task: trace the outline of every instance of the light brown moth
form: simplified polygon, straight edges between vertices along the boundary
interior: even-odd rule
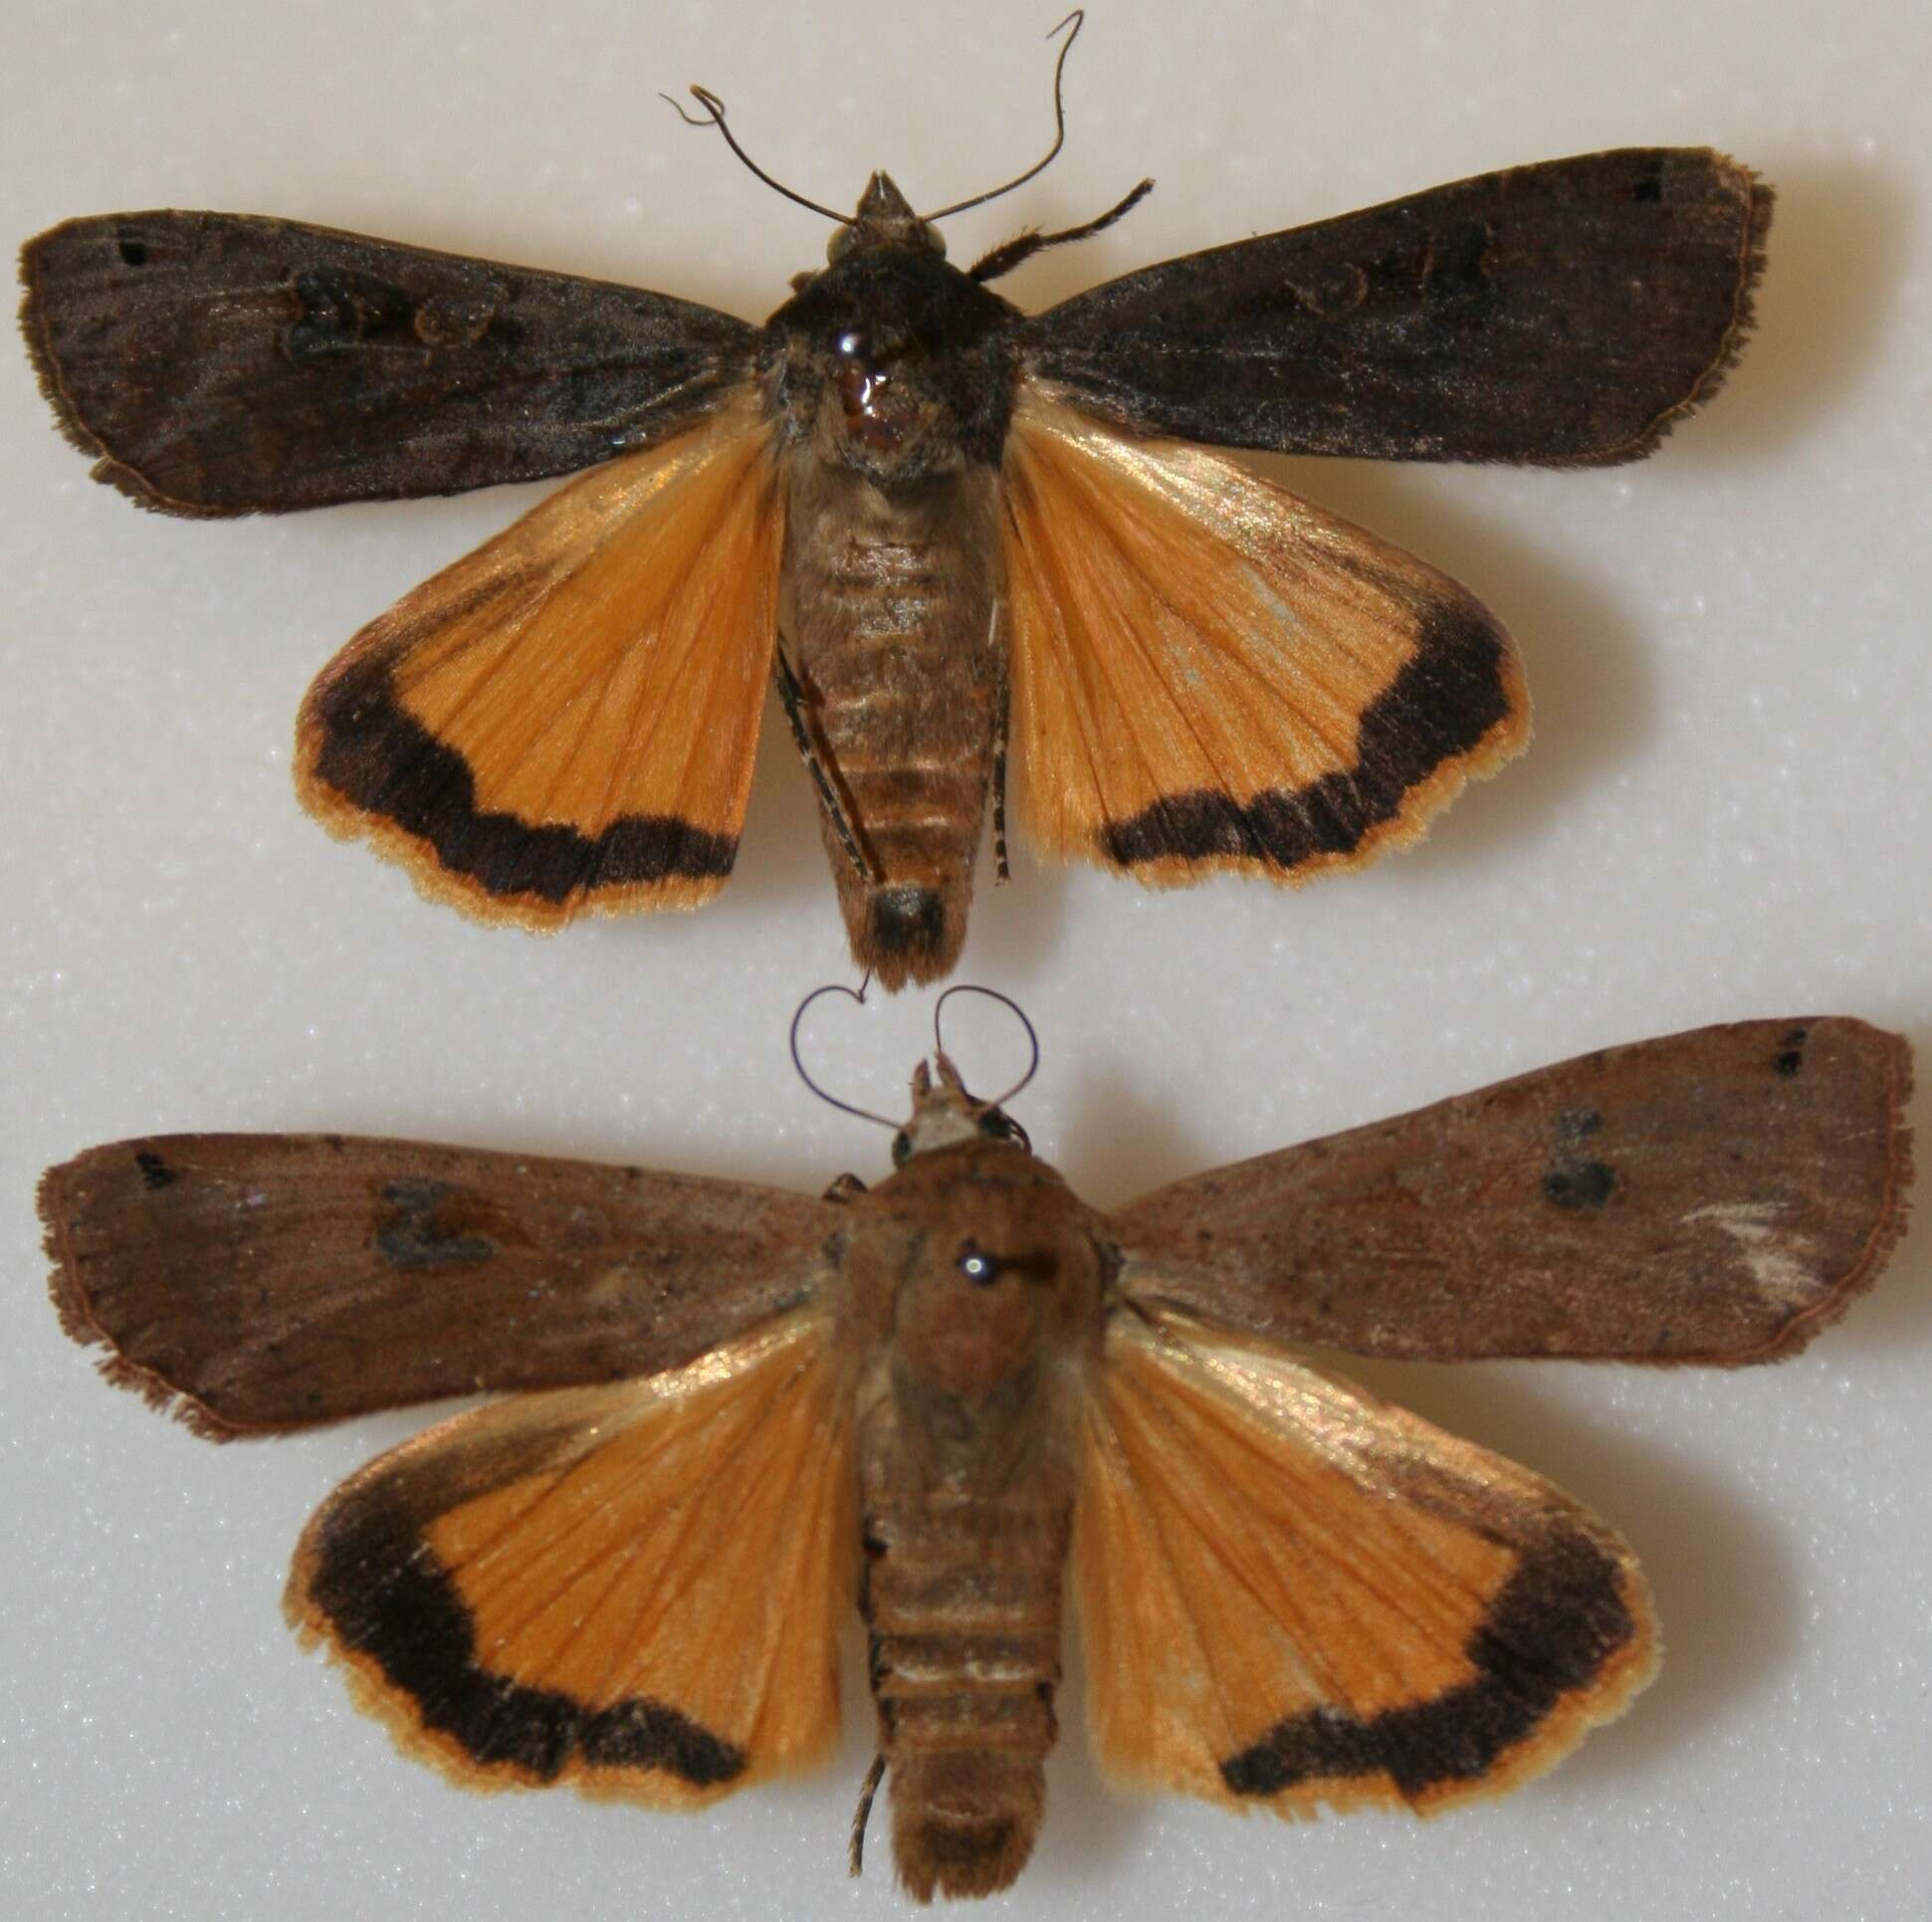
[[[1130,210],[1149,181],[1100,218],[950,266],[938,223],[992,193],[920,215],[883,172],[839,223],[827,258],[760,326],[674,297],[251,215],[155,210],[69,220],[24,249],[22,325],[48,401],[100,478],[163,513],[223,516],[431,495],[586,470],[568,486],[367,624],[321,674],[300,711],[294,762],[302,802],[337,835],[365,837],[430,895],[483,920],[550,931],[585,913],[695,907],[723,887],[738,852],[766,688],[773,686],[812,777],[853,957],[888,988],[948,974],[961,952],[984,816],[1002,878],[1007,761],[1018,770],[1016,823],[1034,850],[1171,887],[1228,870],[1295,884],[1414,841],[1468,779],[1492,773],[1527,743],[1530,710],[1515,648],[1485,605],[1438,570],[1208,450],[1595,466],[1638,459],[1714,393],[1747,334],[1773,196],[1750,169],[1712,150],[1640,147],[1511,167],[1354,214],[1154,264],[1029,316],[990,284],[1044,249],[1089,238]]]
[[[1622,1709],[1655,1667],[1656,1628],[1631,1551],[1602,1522],[1546,1481],[1346,1384],[1287,1345],[1441,1361],[1532,1355],[1733,1367],[1793,1355],[1872,1281],[1904,1223],[1908,1046],[1853,1018],[1741,1022],[1593,1054],[1403,1116],[1177,1182],[1108,1215],[1081,1203],[998,1107],[970,1099],[944,1055],[919,1068],[892,1175],[869,1191],[847,1176],[824,1197],[625,1168],[334,1136],[172,1136],[100,1147],[47,1174],[40,1192],[60,1316],[74,1338],[108,1349],[105,1372],[214,1438],[270,1433],[482,1388],[512,1391],[383,1455],[329,1496],[301,1539],[286,1602],[297,1630],[330,1650],[403,1748],[473,1788],[566,1783],[585,1793],[685,1809],[822,1758],[837,1733],[837,1627],[855,1599],[865,1624],[898,1874],[913,1896],[988,1894],[1014,1880],[1035,1840],[1060,1672],[1063,1588],[1083,1619],[1093,1747],[1111,1779],[1289,1815],[1370,1803],[1429,1812],[1516,1785]]]

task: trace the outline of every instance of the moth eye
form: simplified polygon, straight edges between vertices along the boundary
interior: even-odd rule
[[[970,1282],[978,1286],[990,1286],[999,1279],[1000,1265],[995,1258],[978,1249],[975,1244],[968,1242],[963,1250],[958,1263],[961,1272]]]
[[[1031,1153],[1030,1140],[1023,1127],[996,1108],[983,1111],[978,1118],[978,1126],[981,1133],[991,1139],[1013,1142],[1027,1153]]]
[[[840,357],[851,359],[862,359],[868,354],[869,336],[861,329],[849,329],[839,335],[835,343],[835,350]]]
[[[912,1145],[909,1135],[902,1129],[895,1135],[891,1147],[891,1159],[895,1167],[903,1167],[912,1157]]]
[[[947,252],[945,239],[936,227],[926,223],[921,229],[922,237],[927,247],[938,257],[944,258]]]

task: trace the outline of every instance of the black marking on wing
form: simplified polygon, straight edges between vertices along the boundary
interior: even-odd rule
[[[461,753],[432,735],[395,700],[387,672],[345,676],[320,702],[321,737],[314,775],[358,809],[403,829],[432,849],[446,871],[472,879],[499,900],[525,896],[555,904],[581,891],[686,878],[728,877],[735,859],[738,837],[704,830],[674,814],[621,815],[592,837],[559,822],[534,825],[509,812],[479,810],[473,773]]]
[[[477,1764],[512,1771],[539,1783],[553,1782],[575,1758],[603,1769],[658,1769],[699,1787],[731,1782],[746,1768],[746,1752],[663,1703],[641,1696],[595,1710],[558,1691],[525,1686],[477,1663],[473,1621],[452,1580],[406,1515],[375,1506],[345,1517],[322,1539],[309,1594],[344,1650],[373,1658],[390,1684],[412,1701],[425,1729],[447,1735]]]
[[[1221,1763],[1222,1778],[1235,1795],[1268,1797],[1300,1783],[1387,1774],[1404,1796],[1415,1796],[1444,1783],[1479,1779],[1537,1728],[1565,1695],[1589,1685],[1633,1637],[1636,1625],[1620,1588],[1618,1562],[1588,1535],[1558,1532],[1535,1545],[1464,1647],[1478,1677],[1431,1700],[1393,1708],[1365,1719],[1328,1706],[1282,1720],[1256,1743]]]
[[[1241,858],[1292,871],[1324,855],[1345,855],[1359,848],[1373,829],[1398,817],[1407,794],[1444,764],[1473,752],[1512,710],[1505,669],[1509,658],[1503,632],[1476,603],[1464,602],[1430,609],[1420,626],[1415,653],[1362,715],[1355,770],[1328,774],[1296,790],[1267,789],[1245,804],[1218,790],[1196,789],[1163,797],[1127,820],[1107,823],[1098,836],[1102,856],[1123,867],[1166,859]]]

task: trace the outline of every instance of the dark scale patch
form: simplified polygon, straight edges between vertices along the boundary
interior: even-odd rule
[[[867,902],[867,922],[870,951],[882,957],[909,958],[934,954],[942,945],[945,932],[945,906],[942,896],[934,889],[912,884],[900,884],[873,891]]]
[[[575,1757],[600,1768],[659,1769],[700,1787],[729,1782],[744,1771],[746,1754],[666,1705],[641,1697],[592,1711],[561,1692],[527,1687],[477,1665],[472,1620],[452,1582],[408,1520],[372,1506],[366,1513],[350,1513],[322,1538],[309,1594],[345,1649],[374,1658],[389,1682],[412,1700],[426,1729],[452,1737],[477,1764],[512,1769],[542,1782],[553,1781]]]
[[[475,1198],[454,1184],[425,1178],[391,1180],[381,1190],[382,1197],[394,1210],[375,1230],[374,1242],[388,1260],[398,1267],[415,1268],[474,1265],[493,1260],[501,1251],[500,1244],[490,1236],[466,1230],[460,1218],[465,1203]]]
[[[1632,1637],[1635,1626],[1619,1591],[1617,1564],[1586,1536],[1561,1535],[1537,1544],[1495,1602],[1463,1651],[1479,1671],[1477,1679],[1430,1700],[1364,1719],[1327,1707],[1285,1719],[1257,1743],[1221,1764],[1222,1779],[1236,1795],[1270,1797],[1298,1783],[1388,1773],[1404,1795],[1417,1795],[1444,1782],[1477,1780],[1536,1729],[1564,1695],[1588,1685]]]
[[[1582,1144],[1602,1131],[1603,1117],[1597,1109],[1587,1107],[1564,1110],[1555,1119],[1557,1148],[1543,1180],[1544,1193],[1555,1205],[1571,1209],[1592,1209],[1604,1206],[1617,1185],[1614,1172],[1608,1164],[1583,1154]]]
[[[134,1158],[141,1175],[143,1185],[151,1190],[164,1188],[174,1183],[179,1177],[177,1172],[169,1168],[159,1155],[151,1151],[139,1151]]]
[[[1615,1173],[1602,1161],[1564,1160],[1553,1165],[1546,1173],[1543,1185],[1546,1196],[1557,1205],[1569,1209],[1595,1209],[1605,1206],[1616,1185]]]
[[[533,826],[508,812],[478,812],[473,774],[461,754],[437,740],[393,700],[385,672],[346,676],[323,700],[316,776],[359,809],[392,822],[428,845],[447,871],[470,878],[499,900],[527,896],[554,904],[581,890],[660,881],[671,877],[722,878],[731,872],[737,839],[704,831],[673,815],[621,816],[593,838],[560,824]]]
[[[117,251],[122,262],[129,267],[140,267],[146,265],[148,258],[148,251],[144,242],[131,238],[122,238],[117,245]]]
[[[1105,825],[1098,838],[1104,858],[1125,867],[1163,859],[1246,858],[1289,872],[1325,854],[1347,854],[1359,847],[1372,829],[1397,817],[1407,794],[1446,762],[1473,751],[1510,711],[1503,676],[1505,652],[1500,630],[1472,603],[1431,610],[1423,622],[1415,654],[1362,716],[1355,771],[1329,774],[1298,790],[1266,790],[1244,805],[1223,792],[1201,789],[1165,797],[1130,819]]]
[[[1799,1028],[1790,1032],[1785,1038],[1780,1052],[1775,1056],[1773,1064],[1775,1072],[1784,1077],[1794,1077],[1802,1071],[1804,1057],[1803,1050],[1809,1036],[1809,1028]]]

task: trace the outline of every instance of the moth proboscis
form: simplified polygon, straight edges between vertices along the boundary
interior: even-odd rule
[[[1092,1746],[1110,1779],[1292,1815],[1372,1804],[1429,1812],[1509,1787],[1547,1767],[1641,1688],[1656,1661],[1651,1606],[1629,1549],[1550,1483],[1297,1359],[1288,1345],[1441,1362],[1516,1355],[1733,1367],[1793,1355],[1875,1278],[1905,1219],[1909,1054],[1904,1040],[1846,1017],[1730,1024],[1584,1056],[1411,1114],[1173,1183],[1109,1215],[1082,1204],[1000,1110],[969,1098],[944,1054],[919,1070],[891,1175],[869,1190],[846,1175],[822,1199],[725,1180],[342,1136],[174,1136],[104,1146],[48,1173],[40,1193],[62,1322],[119,1382],[213,1437],[274,1433],[482,1388],[509,1391],[380,1457],[327,1498],[300,1542],[286,1603],[296,1628],[333,1653],[403,1748],[472,1787],[557,1784],[661,1807],[689,1808],[823,1757],[837,1733],[837,1625],[855,1598],[866,1624],[898,1875],[914,1896],[986,1894],[1011,1882],[1034,1844],[1059,1679],[1063,1570],[1084,1625]]]
[[[1132,205],[1060,234],[1025,233],[962,272],[926,218],[879,172],[838,228],[828,258],[760,327],[673,297],[256,216],[162,210],[72,219],[26,245],[22,322],[47,398],[98,476],[154,510],[209,517],[437,494],[590,470],[363,628],[315,681],[297,722],[297,787],[322,824],[401,862],[423,892],[485,920],[549,931],[582,912],[696,906],[724,885],[737,852],[767,682],[810,768],[854,958],[888,988],[949,973],[964,940],[974,858],[989,798],[1003,877],[1005,767],[1016,765],[1018,824],[1035,851],[1175,886],[1227,869],[1295,883],[1413,840],[1469,777],[1489,774],[1528,740],[1528,706],[1516,653],[1489,610],[1445,575],[1195,443],[1287,453],[1587,466],[1635,459],[1714,391],[1746,333],[1773,196],[1749,169],[1709,149],[1632,148],[1507,169],[1354,214],[1149,266],[1030,317],[986,285],[1039,251],[1095,232]]]

